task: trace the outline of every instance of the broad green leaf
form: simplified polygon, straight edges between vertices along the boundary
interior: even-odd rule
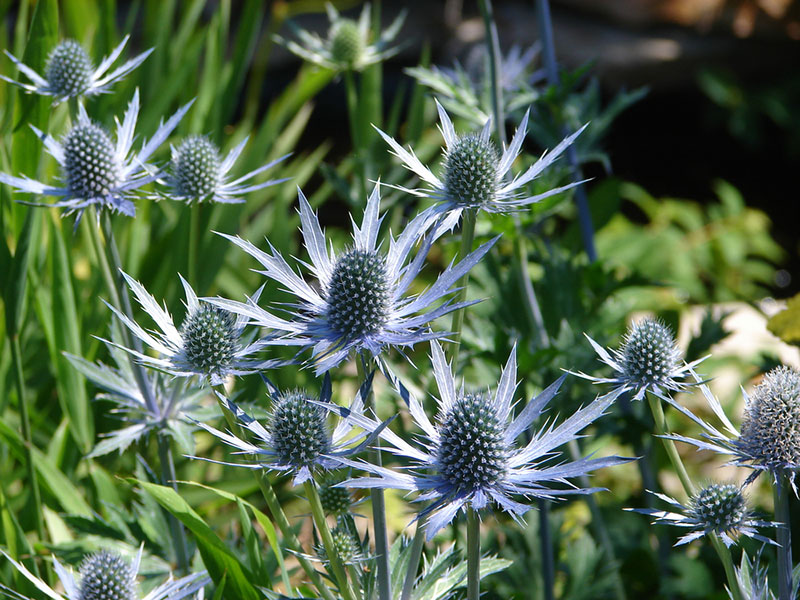
[[[798,294],[788,300],[786,308],[780,312],[772,316],[767,323],[767,328],[775,335],[785,342],[795,344],[800,343],[800,294]]]

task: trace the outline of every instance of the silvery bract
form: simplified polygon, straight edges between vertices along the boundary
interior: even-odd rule
[[[185,139],[177,148],[172,147],[172,159],[164,178],[170,189],[169,198],[190,202],[244,203],[242,195],[280,183],[288,179],[269,180],[260,184],[245,185],[246,181],[263,172],[287,158],[288,154],[270,162],[235,179],[231,180],[229,173],[243,150],[249,138],[245,139],[230,151],[223,160],[218,149],[206,136],[192,136]]]
[[[53,600],[136,600],[135,581],[141,560],[141,548],[132,564],[114,552],[103,551],[87,556],[81,566],[80,575],[77,579],[70,569],[65,568],[53,555],[53,564],[55,571],[64,590],[64,594],[59,593],[29,571],[25,566],[11,558],[4,550],[0,549],[0,553],[27,579],[43,594]],[[212,581],[204,571],[173,580],[171,575],[168,580],[155,588],[140,600],[179,600],[192,596],[199,591],[202,599],[202,589]],[[26,596],[0,584],[0,594],[16,600],[31,600]]]
[[[703,359],[698,360],[688,364],[683,361],[671,329],[666,325],[655,319],[648,318],[631,325],[619,350],[606,350],[586,334],[586,336],[601,361],[612,368],[616,372],[615,376],[608,378],[590,376],[583,373],[575,373],[596,383],[609,383],[615,385],[619,390],[634,392],[634,399],[641,400],[648,391],[661,398],[670,393],[683,391],[690,384],[679,380],[688,375]]]
[[[167,138],[193,103],[187,103],[158,128],[154,136],[143,144],[139,153],[131,154],[139,108],[139,93],[137,88],[121,124],[118,120],[115,143],[104,129],[89,118],[83,106],[79,105],[78,121],[60,142],[32,127],[43,142],[47,150],[60,165],[63,175],[63,187],[54,186],[31,179],[26,176],[18,177],[0,173],[0,181],[23,192],[39,195],[61,197],[52,206],[64,208],[67,214],[78,212],[79,217],[87,207],[94,205],[131,216],[135,215],[134,199],[138,188],[155,180],[147,161],[155,151]]]
[[[299,485],[311,478],[314,471],[340,468],[343,458],[352,456],[364,450],[381,432],[388,422],[376,426],[374,430],[354,432],[363,422],[364,400],[369,393],[371,386],[371,376],[361,387],[355,398],[347,409],[343,411],[333,432],[329,432],[326,422],[329,410],[338,405],[333,404],[330,377],[326,374],[319,398],[310,397],[304,390],[281,391],[269,382],[271,405],[266,428],[228,398],[218,394],[220,399],[242,428],[250,432],[259,443],[254,444],[238,437],[232,433],[223,432],[203,423],[198,425],[238,451],[237,453],[251,455],[254,460],[248,463],[222,463],[232,466],[294,473],[294,485]]]
[[[309,32],[290,24],[300,43],[276,36],[276,39],[292,52],[305,60],[323,67],[339,71],[359,71],[370,65],[384,60],[396,54],[401,49],[397,46],[389,47],[401,28],[405,15],[403,11],[386,30],[381,32],[377,40],[370,42],[370,3],[365,4],[358,21],[342,17],[329,2],[326,7],[330,23],[327,38],[321,38],[318,34]]]
[[[188,419],[205,420],[219,413],[215,406],[209,409],[201,406],[200,401],[207,393],[202,388],[188,385],[186,380],[151,371],[145,373],[148,392],[144,394],[137,381],[126,353],[107,341],[108,349],[116,364],[116,368],[99,362],[93,363],[80,357],[66,354],[72,365],[93,383],[105,391],[96,397],[113,402],[117,407],[110,412],[125,425],[105,435],[86,457],[90,458],[103,455],[116,450],[122,452],[132,443],[152,432],[166,431],[174,437],[184,452],[192,453],[194,446],[192,433],[196,426]]]
[[[587,494],[595,492],[598,488],[567,487],[569,478],[582,476],[600,468],[624,463],[630,459],[613,456],[595,459],[585,458],[566,462],[556,449],[576,437],[578,433],[602,415],[621,392],[616,391],[599,398],[577,411],[558,426],[551,422],[534,433],[530,441],[521,447],[515,441],[541,415],[564,381],[563,376],[523,407],[515,418],[513,398],[517,387],[516,347],[512,350],[495,392],[472,392],[457,388],[455,379],[439,344],[434,340],[431,344],[433,369],[439,392],[438,401],[439,413],[436,424],[430,421],[420,401],[403,389],[412,418],[424,434],[424,440],[414,446],[387,429],[380,436],[389,444],[381,449],[410,460],[412,464],[408,472],[399,472],[364,462],[349,462],[351,466],[365,470],[375,476],[350,479],[342,485],[359,488],[390,488],[421,492],[417,499],[432,501],[419,515],[430,515],[426,531],[429,540],[461,511],[469,506],[478,511],[494,503],[517,519],[531,508],[528,504],[517,501],[514,497],[557,499],[566,494]],[[562,487],[551,488],[554,483]]]
[[[428,325],[437,318],[474,302],[453,303],[451,298],[431,309],[434,303],[453,294],[456,284],[488,251],[498,238],[488,241],[456,264],[449,265],[430,287],[418,295],[408,294],[409,289],[422,268],[435,236],[425,234],[432,222],[429,212],[421,213],[409,222],[398,237],[388,236],[388,251],[381,251],[378,234],[383,217],[379,216],[379,188],[377,184],[367,201],[361,227],[354,224],[353,246],[338,255],[326,246],[326,240],[316,215],[302,192],[298,189],[302,231],[311,264],[303,263],[318,280],[320,286],[313,286],[295,272],[277,250],[270,245],[270,253],[263,252],[251,243],[235,236],[223,235],[259,261],[264,269],[258,272],[280,283],[298,298],[290,319],[279,318],[251,301],[244,303],[219,298],[207,300],[218,306],[250,318],[251,323],[275,330],[270,343],[312,348],[312,360],[319,374],[339,364],[353,351],[370,353],[377,358],[387,346],[402,347],[445,336],[448,332],[433,332]],[[418,243],[419,248],[411,261],[407,261]]]
[[[454,212],[459,214],[464,210],[477,210],[493,213],[507,213],[574,187],[583,182],[576,182],[535,195],[527,195],[524,186],[542,174],[580,134],[584,128],[566,138],[551,151],[545,154],[523,173],[507,181],[506,176],[521,151],[530,112],[526,112],[509,146],[501,154],[491,139],[491,120],[487,120],[480,133],[456,134],[452,123],[444,108],[436,101],[440,121],[440,127],[446,146],[442,176],[438,176],[420,161],[412,149],[405,149],[390,136],[378,129],[379,133],[391,148],[394,155],[401,159],[403,165],[417,175],[427,187],[409,189],[402,186],[390,186],[418,196],[431,199],[437,202],[436,213]]]
[[[186,297],[186,316],[180,331],[175,325],[171,316],[165,307],[160,306],[141,284],[126,274],[122,273],[138,302],[159,328],[161,332],[149,332],[112,306],[108,306],[129,330],[148,346],[158,352],[158,356],[153,357],[130,348],[120,347],[133,355],[143,364],[178,377],[198,376],[202,380],[208,380],[212,386],[222,384],[227,377],[252,374],[279,365],[280,361],[247,358],[262,350],[265,344],[259,341],[244,345],[241,341],[247,318],[241,315],[236,315],[198,299],[190,285],[180,276]],[[261,289],[252,297],[257,301]]]
[[[81,45],[73,40],[66,40],[58,44],[50,53],[45,68],[45,77],[40,76],[36,71],[25,65],[6,50],[5,54],[32,83],[21,83],[0,74],[0,78],[21,88],[27,92],[56,97],[54,101],[59,102],[78,96],[89,96],[107,92],[110,86],[124,77],[142,63],[153,50],[152,48],[129,60],[108,74],[107,71],[120,55],[129,38],[127,35],[108,57],[104,58],[96,69]]]
[[[654,523],[672,525],[693,530],[678,540],[677,545],[685,544],[709,534],[718,534],[726,546],[731,547],[739,536],[751,537],[764,543],[775,544],[772,540],[757,533],[756,527],[775,527],[777,523],[756,520],[748,507],[742,489],[733,484],[712,484],[705,487],[692,496],[687,506],[683,505],[673,498],[656,492],[650,492],[673,507],[678,512],[672,512],[653,509],[627,509],[654,517]]]

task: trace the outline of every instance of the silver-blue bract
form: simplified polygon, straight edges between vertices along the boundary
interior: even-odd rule
[[[515,418],[513,399],[517,385],[516,347],[512,350],[494,395],[457,390],[455,378],[437,341],[431,342],[433,370],[439,392],[439,415],[435,426],[428,418],[420,401],[399,385],[413,419],[427,438],[418,445],[412,445],[387,429],[380,436],[389,444],[381,449],[411,460],[410,472],[399,472],[364,462],[347,463],[376,476],[350,479],[341,485],[359,488],[390,488],[421,492],[417,499],[433,501],[419,515],[430,515],[426,531],[429,540],[468,505],[479,511],[493,502],[517,519],[531,508],[528,504],[517,501],[513,497],[557,499],[566,494],[590,494],[600,489],[572,487],[550,488],[552,484],[568,484],[567,478],[585,475],[600,468],[624,463],[631,459],[614,456],[594,459],[588,457],[573,461],[557,462],[561,455],[555,450],[576,437],[579,432],[603,414],[621,392],[616,391],[599,398],[577,411],[557,427],[554,422],[546,423],[522,448],[516,445],[516,440],[542,413],[559,389],[566,376],[562,377],[523,407]]]
[[[456,264],[451,263],[432,285],[419,295],[412,295],[407,292],[424,265],[435,235],[425,235],[433,221],[430,211],[421,213],[409,222],[397,239],[389,234],[388,251],[381,251],[378,234],[383,217],[379,216],[379,185],[376,186],[367,201],[361,227],[354,224],[354,246],[338,255],[328,247],[316,214],[298,188],[302,231],[311,264],[303,263],[319,281],[319,287],[312,286],[294,271],[276,249],[270,245],[270,253],[262,251],[249,242],[234,236],[222,235],[259,261],[265,269],[258,272],[280,283],[299,299],[291,319],[283,319],[261,308],[253,301],[243,303],[219,298],[207,300],[220,307],[250,318],[252,323],[275,331],[270,343],[310,348],[317,373],[325,372],[343,361],[351,351],[368,352],[377,358],[386,346],[404,347],[432,339],[445,337],[448,333],[431,331],[429,324],[435,319],[474,302],[453,303],[451,297],[431,310],[433,304],[453,294],[456,284],[488,251],[498,238],[485,243]],[[419,247],[412,260],[408,260],[418,243]]]
[[[33,574],[23,565],[15,560],[0,548],[0,553],[13,564],[13,566],[43,594],[53,600],[98,600],[106,598],[110,600],[121,600],[125,596],[102,595],[103,591],[110,594],[108,587],[99,586],[95,591],[88,585],[89,591],[94,593],[86,594],[87,587],[86,582],[76,579],[71,570],[66,568],[53,556],[54,569],[64,590],[64,594],[59,593]],[[176,580],[171,577],[148,593],[140,600],[180,600],[193,596],[211,582],[205,571],[191,574]],[[124,563],[124,559],[118,555],[108,552],[102,552],[88,557],[81,570],[81,575],[90,577],[99,573],[103,566],[113,566],[118,567]],[[123,566],[119,574],[125,576],[131,575],[128,580],[134,579],[138,573],[142,555],[141,547],[135,559],[127,569]],[[0,583],[0,594],[16,600],[30,600],[28,597],[7,587]]]
[[[574,374],[597,383],[609,383],[626,392],[634,392],[634,399],[641,400],[648,391],[663,399],[671,392],[682,392],[692,383],[679,381],[685,377],[704,359],[700,359],[688,364],[681,360],[681,354],[670,328],[656,319],[647,318],[631,325],[619,350],[606,350],[586,334],[586,336],[601,361],[612,368],[617,374],[609,378],[595,377],[580,373]]]
[[[275,39],[289,50],[303,59],[319,66],[338,71],[359,71],[372,64],[382,61],[398,53],[400,46],[388,46],[399,32],[405,17],[405,12],[401,13],[386,30],[381,32],[376,41],[370,42],[370,3],[365,4],[358,21],[343,18],[331,3],[327,3],[326,8],[330,24],[327,38],[322,38],[315,33],[311,33],[293,25],[290,20],[289,25],[297,36],[299,43],[275,35]]]
[[[121,123],[117,121],[116,141],[112,142],[108,133],[89,118],[84,107],[80,104],[77,122],[60,143],[32,126],[37,135],[41,138],[47,150],[62,167],[64,185],[60,188],[25,177],[16,177],[0,172],[0,181],[22,192],[63,198],[50,206],[65,208],[65,214],[78,213],[78,219],[86,207],[94,205],[131,216],[135,215],[134,199],[139,188],[157,179],[146,162],[156,150],[167,138],[190,107],[193,101],[186,104],[161,125],[151,139],[143,143],[140,152],[131,154],[135,128],[140,106],[137,88]]]
[[[51,51],[45,69],[45,77],[40,76],[36,71],[27,66],[7,51],[4,51],[7,56],[32,83],[22,83],[2,75],[0,78],[29,92],[54,97],[56,103],[80,96],[90,96],[107,92],[112,84],[120,80],[142,63],[153,50],[152,48],[129,60],[108,74],[107,72],[120,55],[129,38],[125,36],[121,43],[95,69],[82,46],[74,40],[66,40],[60,43]]]
[[[186,297],[186,317],[180,331],[175,325],[171,316],[140,283],[126,274],[122,273],[138,302],[159,328],[160,332],[149,332],[111,305],[107,305],[129,330],[148,346],[158,352],[158,356],[154,357],[123,346],[119,347],[135,356],[143,364],[178,377],[199,377],[201,381],[208,380],[212,386],[222,384],[227,377],[252,374],[279,365],[280,361],[252,359],[248,357],[262,350],[266,343],[258,341],[245,345],[240,344],[247,318],[241,315],[237,316],[199,300],[190,285],[180,276]],[[261,292],[260,288],[251,300],[256,302]]]
[[[312,398],[301,390],[281,391],[267,381],[272,405],[266,428],[229,399],[218,393],[219,398],[232,414],[240,426],[251,433],[257,440],[257,444],[250,443],[229,432],[223,432],[203,423],[198,425],[238,451],[237,453],[253,455],[253,463],[220,463],[225,465],[294,473],[294,485],[299,485],[311,478],[315,470],[328,470],[341,467],[343,459],[361,452],[380,435],[388,421],[374,427],[369,431],[354,432],[356,428],[360,428],[366,419],[363,415],[364,401],[371,388],[371,377],[367,379],[350,405],[346,409],[333,404],[330,377],[326,374],[319,398]],[[341,417],[332,433],[328,431],[326,420],[328,411],[338,413]],[[199,457],[193,457],[212,462],[219,462]]]
[[[216,146],[205,136],[192,136],[187,138],[176,148],[172,147],[172,159],[168,170],[164,175],[164,181],[170,187],[169,198],[190,202],[244,203],[242,195],[286,181],[287,179],[270,180],[257,184],[245,185],[246,181],[267,170],[287,158],[287,154],[235,179],[230,180],[229,173],[243,150],[249,138],[245,139],[230,151],[226,157],[222,159]]]
[[[110,342],[105,342],[114,361],[116,368],[99,362],[93,363],[81,357],[65,354],[71,364],[95,385],[105,391],[96,397],[115,403],[116,407],[109,412],[124,425],[118,429],[102,435],[103,439],[98,442],[86,458],[91,458],[117,451],[122,452],[132,443],[152,432],[168,431],[185,453],[194,453],[193,434],[196,427],[189,419],[204,420],[217,416],[219,412],[217,408],[202,407],[200,400],[207,395],[207,391],[200,387],[188,385],[186,380],[177,378],[159,372],[147,371],[145,385],[149,386],[149,397],[143,392],[133,372],[128,355]]]
[[[529,112],[526,112],[508,147],[500,155],[490,138],[492,120],[487,120],[481,132],[460,136],[456,134],[452,123],[444,108],[437,102],[441,130],[446,146],[443,174],[440,178],[419,160],[412,149],[405,149],[389,135],[376,128],[378,132],[391,148],[394,155],[401,159],[405,167],[414,172],[428,187],[411,189],[401,186],[390,186],[418,196],[433,199],[438,203],[436,213],[454,212],[459,214],[466,209],[474,209],[492,213],[507,213],[574,187],[583,182],[576,182],[535,195],[527,195],[523,187],[543,173],[580,134],[585,127],[566,138],[551,151],[545,154],[521,175],[516,175],[510,182],[504,179],[519,155],[526,132]]]
[[[725,414],[720,402],[695,373],[691,371],[703,394],[709,407],[723,425],[721,431],[673,400],[667,399],[673,406],[704,429],[701,440],[675,434],[666,437],[693,445],[700,449],[710,450],[731,457],[734,464],[755,469],[745,484],[752,482],[760,473],[766,471],[776,480],[785,473],[797,496],[796,476],[800,466],[800,373],[788,367],[779,367],[766,374],[762,383],[755,387],[751,397],[742,389],[745,406],[741,432],[734,426]]]
[[[654,523],[672,525],[692,529],[689,533],[681,537],[675,545],[685,544],[709,534],[718,534],[726,546],[731,547],[739,536],[751,537],[764,543],[775,544],[772,540],[757,533],[756,527],[775,527],[778,523],[762,521],[755,518],[747,506],[745,497],[741,489],[735,484],[710,484],[694,494],[687,505],[683,505],[673,498],[666,495],[654,492],[649,492],[672,506],[678,512],[672,512],[653,509],[624,509],[654,517]]]

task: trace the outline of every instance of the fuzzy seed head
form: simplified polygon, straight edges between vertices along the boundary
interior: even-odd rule
[[[664,384],[670,381],[672,372],[677,368],[680,357],[680,351],[677,346],[671,328],[657,320],[651,319],[645,319],[631,326],[625,338],[622,349],[622,366],[626,375],[633,381],[639,385]]]
[[[756,464],[775,470],[800,467],[800,373],[792,368],[781,366],[766,374],[763,380],[753,391],[744,413],[739,444]]]
[[[92,123],[85,123],[74,126],[66,136],[63,143],[64,155],[64,169],[68,187],[74,197],[91,198],[107,196],[118,183],[120,178],[120,167],[114,147],[108,134],[104,129]]]
[[[57,45],[50,53],[45,68],[46,80],[56,96],[61,97],[73,97],[81,95],[90,85],[93,66],[83,47],[77,42],[73,40],[65,40]]]
[[[505,473],[507,449],[503,440],[504,430],[491,403],[483,394],[461,393],[456,401],[445,415],[439,428],[438,463],[441,475],[460,491],[472,491],[489,486],[502,479]]]
[[[235,353],[239,350],[238,338],[234,316],[226,310],[206,304],[201,304],[185,321],[181,330],[184,351],[187,360],[193,368],[202,373],[224,373],[233,362]]]
[[[356,249],[351,249],[338,258],[334,266],[330,282],[327,289],[328,321],[332,329],[349,341],[378,331],[386,322],[389,302],[389,286],[387,281],[385,261],[380,254]]]
[[[105,551],[100,551],[85,558],[80,568],[80,583],[79,600],[136,600],[136,573],[131,565],[116,553]]]
[[[330,52],[335,63],[351,67],[356,64],[364,51],[366,44],[363,36],[357,22],[349,19],[340,19],[332,28],[329,35]]]
[[[325,412],[323,408],[311,402],[309,397],[302,391],[290,391],[277,397],[272,410],[271,433],[273,446],[282,464],[300,467],[311,466],[318,457],[329,450],[330,443],[325,421]]]
[[[347,514],[350,510],[351,502],[350,492],[346,488],[338,487],[328,484],[324,484],[319,487],[319,495],[324,512],[329,515],[340,516]]]
[[[183,141],[177,150],[173,162],[173,169],[176,182],[177,194],[184,197],[201,200],[214,193],[219,185],[220,171],[220,155],[217,147],[204,136],[191,136]]]
[[[447,153],[444,164],[444,175],[446,188],[451,199],[463,207],[479,207],[489,204],[494,198],[497,187],[497,172],[499,159],[496,147],[490,140],[482,139],[479,135],[469,134],[459,138]]]
[[[712,484],[702,489],[690,500],[689,515],[703,524],[706,529],[710,529],[717,533],[722,533],[737,529],[746,518],[748,513],[745,498],[738,486],[731,484]]]

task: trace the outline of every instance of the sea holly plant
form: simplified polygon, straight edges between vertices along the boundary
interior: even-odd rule
[[[168,137],[191,106],[192,102],[186,104],[160,125],[153,137],[143,143],[138,153],[131,153],[135,137],[135,129],[140,107],[138,88],[129,104],[122,122],[117,121],[116,137],[114,141],[103,127],[91,120],[83,105],[79,103],[77,121],[60,142],[32,127],[61,168],[63,181],[61,186],[47,184],[25,176],[19,177],[0,172],[0,182],[26,193],[61,198],[48,206],[63,208],[66,214],[77,213],[79,220],[84,210],[92,206],[133,217],[135,213],[134,199],[141,195],[140,188],[156,179],[147,162],[158,148]]]
[[[61,595],[32,573],[22,564],[14,560],[0,548],[0,553],[27,579],[43,594],[53,600],[179,600],[192,597],[199,591],[202,599],[202,589],[211,581],[205,572],[194,573],[175,580],[171,577],[144,596],[139,595],[136,581],[142,556],[141,548],[134,561],[130,562],[114,551],[102,550],[86,556],[80,566],[78,577],[60,563],[57,558],[53,557],[54,569],[65,592]],[[16,600],[30,600],[30,599],[0,583],[0,594]]]
[[[111,86],[135,69],[149,56],[153,48],[141,53],[110,72],[107,72],[120,56],[130,36],[125,36],[118,46],[95,68],[83,47],[74,40],[67,39],[55,46],[48,57],[43,77],[5,50],[6,55],[32,83],[23,83],[0,74],[0,78],[30,93],[54,97],[55,103],[82,96],[86,97],[109,92]]]
[[[360,228],[353,222],[353,245],[339,253],[326,247],[326,240],[318,219],[303,193],[298,189],[302,233],[311,263],[306,265],[318,282],[318,287],[313,286],[293,270],[277,250],[271,246],[269,254],[237,236],[221,235],[258,260],[264,269],[257,272],[281,284],[299,300],[291,306],[290,318],[282,318],[260,307],[252,300],[245,303],[219,298],[207,298],[209,302],[223,309],[248,317],[251,323],[275,331],[265,342],[312,349],[311,361],[317,373],[323,373],[343,362],[353,351],[379,358],[387,347],[402,349],[426,341],[447,336],[446,332],[433,331],[429,326],[436,318],[475,303],[451,301],[456,282],[478,262],[496,242],[497,238],[485,243],[457,263],[449,265],[424,292],[414,296],[409,290],[422,269],[435,236],[427,232],[433,221],[429,212],[420,213],[410,221],[396,238],[389,234],[388,241],[381,244],[378,240],[381,223],[379,185],[368,197]]]

